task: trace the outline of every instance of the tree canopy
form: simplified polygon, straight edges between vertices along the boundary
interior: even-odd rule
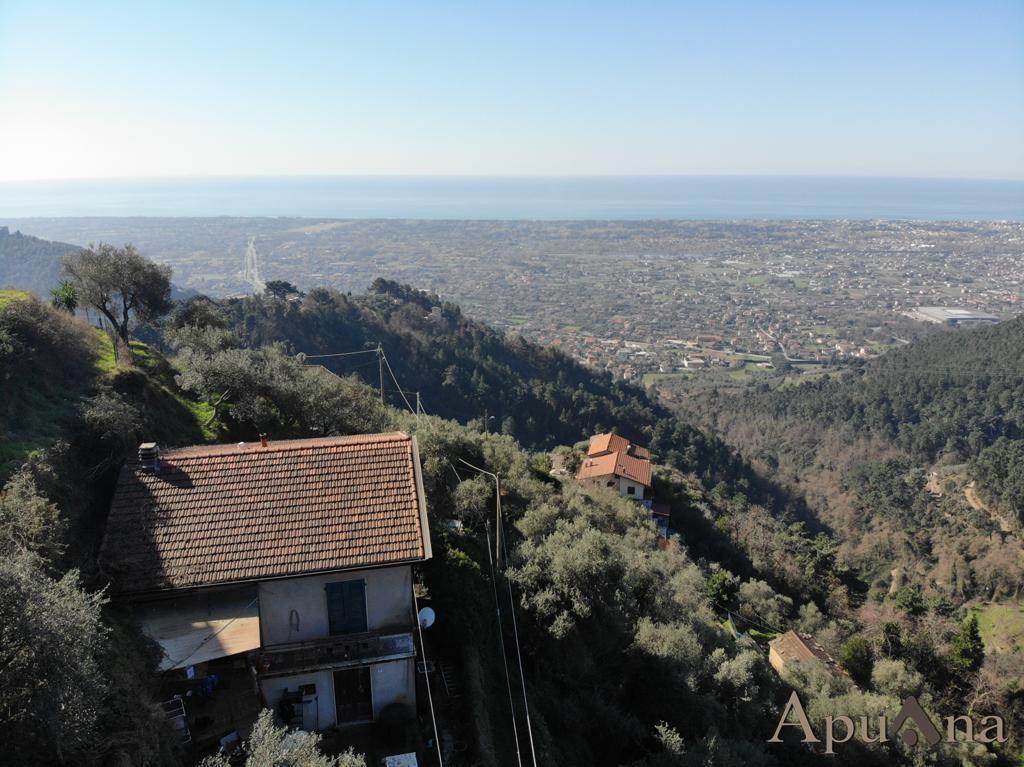
[[[123,348],[130,356],[129,337],[130,324],[134,321],[152,321],[171,309],[171,268],[143,257],[130,243],[119,249],[109,244],[101,243],[64,257],[63,268],[73,284],[80,301],[100,312],[110,323]]]

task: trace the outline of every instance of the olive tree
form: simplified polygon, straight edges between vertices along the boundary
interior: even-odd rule
[[[131,322],[135,320],[152,321],[170,310],[171,268],[143,257],[130,243],[119,249],[104,242],[78,252],[64,257],[62,268],[73,284],[79,301],[94,308],[109,321],[120,345],[126,352],[130,362],[129,331]]]
[[[182,369],[176,380],[184,391],[195,392],[207,398],[213,407],[210,423],[217,420],[255,426],[259,430],[277,434],[320,435],[374,431],[384,426],[384,411],[368,388],[354,378],[341,378],[321,368],[304,366],[276,345],[257,349],[219,348],[219,342],[207,344],[203,341],[221,332],[207,329],[178,336],[178,340],[197,344],[193,347],[180,345],[178,359]]]
[[[366,767],[365,759],[351,750],[337,756],[328,756],[319,751],[320,735],[302,731],[289,731],[284,727],[275,726],[273,713],[265,708],[260,714],[244,747],[246,756],[245,767]],[[236,763],[221,754],[201,761],[200,767],[226,767]]]
[[[56,580],[48,575],[38,555],[23,551],[0,559],[0,690],[0,736],[4,744],[4,756],[17,764],[45,764],[74,762],[95,743],[100,707],[108,688],[98,661],[107,634],[101,620],[102,595],[83,592],[75,570]]]
[[[23,468],[14,474],[0,492],[0,555],[6,556],[23,551],[30,551],[49,559],[56,558],[62,551],[62,539],[65,525],[56,506],[40,493],[29,471]]]

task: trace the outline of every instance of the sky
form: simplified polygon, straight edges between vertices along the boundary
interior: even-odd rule
[[[440,0],[413,2],[81,2],[0,0],[0,180],[202,175],[856,175],[1024,179],[1024,2],[860,0],[732,2],[447,2]]]

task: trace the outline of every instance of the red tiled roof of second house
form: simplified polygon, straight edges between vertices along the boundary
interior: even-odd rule
[[[622,452],[643,459],[649,459],[651,455],[648,449],[631,442],[620,435],[612,433],[604,433],[591,437],[588,448],[588,456],[594,457],[613,452]]]
[[[634,457],[621,452],[615,452],[607,454],[584,458],[578,474],[579,479],[588,479],[612,475],[619,476],[632,480],[649,487],[651,483],[651,464],[649,460]]]
[[[140,463],[126,464],[120,474],[100,554],[101,565],[112,579],[115,591],[135,592],[192,587],[421,560],[431,555],[415,441],[404,432],[275,442],[197,447],[163,452],[156,471],[146,471]]]

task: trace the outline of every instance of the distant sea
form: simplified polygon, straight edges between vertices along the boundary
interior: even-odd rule
[[[1024,181],[840,177],[730,177],[659,176],[633,177],[320,177],[174,178],[24,182],[0,182],[0,218],[99,216],[261,216],[273,217],[471,219],[484,220],[819,219],[1024,220]]]

